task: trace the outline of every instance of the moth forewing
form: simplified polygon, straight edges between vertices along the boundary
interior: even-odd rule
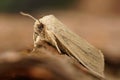
[[[47,15],[49,16],[46,16],[38,20],[47,27],[47,31],[48,30],[54,35],[56,39],[55,40],[57,44],[56,44],[59,48],[61,50],[65,50],[67,54],[73,57],[79,61],[81,63],[89,70],[95,74],[99,76],[102,76],[103,78],[104,65],[104,61],[103,54],[99,51],[101,50],[96,49],[95,47],[91,45],[85,40],[74,33],[70,30],[56,18],[52,15]],[[62,45],[63,46],[59,46],[59,44]],[[59,40],[59,43],[58,42]]]

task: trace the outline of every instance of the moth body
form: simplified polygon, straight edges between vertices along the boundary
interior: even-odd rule
[[[55,46],[59,53],[61,53],[61,49],[62,50],[68,55],[74,58],[79,62],[82,64],[89,70],[93,73],[95,74],[103,77],[104,65],[104,60],[103,55],[100,50],[96,49],[94,46],[90,45],[87,41],[83,39],[79,36],[74,33],[70,30],[56,18],[52,15],[47,15],[49,16],[46,16],[42,18],[41,18],[35,22],[34,27],[34,46],[36,47],[41,41],[45,41],[48,42],[54,46]]]

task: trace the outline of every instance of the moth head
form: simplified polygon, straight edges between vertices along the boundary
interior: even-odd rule
[[[21,12],[19,13],[25,16],[27,16],[31,18],[35,21],[34,26],[34,31],[33,36],[34,34],[33,38],[35,42],[39,40],[40,38],[41,40],[45,38],[46,26],[45,28],[44,24],[41,23],[40,20],[39,20],[35,18],[29,14]]]
[[[41,33],[45,30],[45,26],[37,19],[29,14],[21,12],[19,13],[25,16],[27,16],[31,18],[35,21],[34,27],[34,31],[39,34],[40,33]]]
[[[43,33],[45,30],[45,25],[38,20],[37,19],[34,25],[34,31],[38,33],[39,34]]]

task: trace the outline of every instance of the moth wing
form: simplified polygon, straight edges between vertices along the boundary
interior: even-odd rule
[[[67,54],[70,55],[76,59],[81,63],[89,70],[94,73],[99,75],[103,75],[104,67],[104,60],[103,55],[100,50],[96,49],[95,47],[90,44],[85,40],[77,35],[71,31],[63,24],[56,18],[52,15],[47,15],[49,16],[46,16],[39,20],[55,35],[56,38],[59,42],[58,46],[59,46],[59,44],[63,46],[64,47],[59,47],[61,49],[65,48],[68,51]]]
[[[103,75],[104,67],[104,59],[102,54],[100,50],[97,49],[91,45],[86,41],[78,36],[67,29],[67,30],[62,32],[62,29],[61,32],[57,33],[54,34],[57,39],[59,42],[58,47],[59,45],[59,44],[63,46],[64,47],[59,47],[61,48],[59,49],[64,48],[68,51],[66,51],[68,55],[70,55],[76,59],[81,63],[88,69],[92,72],[99,75],[99,74],[102,75]]]

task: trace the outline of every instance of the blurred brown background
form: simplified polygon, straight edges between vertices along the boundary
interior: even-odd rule
[[[15,0],[0,0],[0,52],[15,50],[18,50],[26,48],[33,46],[32,34],[34,21],[33,20],[19,14],[20,11],[26,12],[31,14],[32,15],[37,18],[39,18],[46,15],[51,14],[55,15],[58,18],[72,30],[79,35],[85,39],[90,43],[100,49],[101,49],[105,56],[106,65],[105,70],[106,77],[110,80],[120,80],[120,31],[120,1],[118,0],[19,0],[21,1]]]

